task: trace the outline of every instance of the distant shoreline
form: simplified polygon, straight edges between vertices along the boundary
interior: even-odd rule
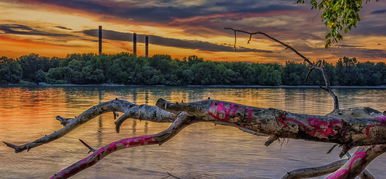
[[[261,85],[183,85],[179,86],[159,85],[135,85],[113,84],[49,84],[45,83],[43,84],[38,84],[40,85],[34,84],[0,84],[0,88],[7,87],[174,87],[197,88],[279,88],[292,89],[318,89],[321,87],[314,85],[300,85],[296,86],[284,85],[273,86]],[[337,89],[386,89],[386,85],[380,85],[376,86],[332,86],[332,88]]]

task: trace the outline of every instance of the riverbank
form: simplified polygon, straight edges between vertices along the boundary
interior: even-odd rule
[[[41,83],[37,84],[33,83],[21,83],[17,84],[0,84],[0,87],[176,87],[199,88],[289,88],[312,89],[312,88],[316,89],[321,87],[314,85],[299,85],[295,86],[285,85],[272,86],[264,85],[183,85],[179,86],[159,85],[136,85],[114,84],[109,83],[97,84],[55,84]],[[386,85],[380,85],[376,86],[332,86],[332,88],[337,89],[386,89]]]

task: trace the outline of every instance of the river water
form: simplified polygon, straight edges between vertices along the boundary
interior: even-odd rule
[[[77,174],[72,178],[163,178],[168,176],[167,172],[182,178],[279,178],[291,169],[323,165],[338,159],[339,150],[335,150],[330,154],[325,154],[333,144],[312,142],[294,139],[274,143],[268,147],[263,146],[267,137],[259,137],[248,134],[234,128],[206,123],[198,123],[184,129],[172,139],[161,146],[149,146],[126,149],[118,151],[108,156],[92,167]],[[327,93],[319,89],[219,88],[188,88],[166,87],[66,87],[42,88],[2,87],[0,91],[0,141],[5,141],[17,144],[22,144],[36,139],[61,128],[60,123],[55,120],[55,116],[72,117],[100,102],[117,98],[140,104],[154,105],[156,100],[161,97],[168,100],[189,102],[208,98],[229,101],[246,105],[267,108],[276,108],[292,112],[322,115],[328,113],[332,108],[332,100]],[[124,138],[156,133],[167,128],[169,124],[165,123],[161,124],[136,120],[127,120],[123,125],[120,134],[115,133],[112,113],[108,113],[94,119],[85,124],[63,137],[53,142],[32,149],[28,152],[17,153],[0,143],[0,178],[47,178],[56,172],[87,156],[87,150],[77,139],[82,139],[95,148],[101,147],[111,142]],[[367,106],[382,111],[386,110],[386,89],[339,89],[335,91],[340,99],[343,108]],[[372,162],[368,168],[377,178],[384,178],[386,174],[386,156],[384,155]]]

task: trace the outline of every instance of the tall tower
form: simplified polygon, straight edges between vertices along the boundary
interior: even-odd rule
[[[98,51],[100,56],[102,53],[102,26],[99,26],[99,50]]]
[[[136,33],[133,33],[133,55],[135,55],[136,57],[137,53],[137,43],[136,45],[137,41],[137,38]]]
[[[149,53],[148,54],[149,50],[149,37],[147,36],[145,36],[145,56],[148,57]]]

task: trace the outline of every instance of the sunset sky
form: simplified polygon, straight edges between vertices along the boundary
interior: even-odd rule
[[[356,56],[360,61],[386,62],[386,1],[370,2],[361,10],[361,21],[356,29],[344,36],[344,40],[330,49],[324,49],[324,36],[327,31],[320,19],[320,11],[311,9],[309,4],[296,4],[296,0],[275,0],[271,1],[261,0],[156,0],[0,0],[0,55],[14,58],[31,53],[35,53],[45,56],[55,56],[64,57],[68,54],[75,53],[98,53],[97,38],[98,26],[103,25],[104,33],[103,52],[111,54],[122,52],[132,52],[132,32],[139,34],[138,55],[144,55],[143,35],[150,35],[150,55],[157,54],[168,54],[176,58],[180,58],[192,55],[196,55],[207,60],[220,61],[244,61],[264,63],[271,62],[283,63],[287,60],[301,60],[290,51],[260,36],[256,36],[251,43],[247,45],[247,36],[240,34],[237,40],[237,53],[233,48],[234,37],[233,32],[224,30],[224,26],[253,31],[263,31],[293,46],[311,59],[324,59],[334,62],[340,57],[347,56]]]

